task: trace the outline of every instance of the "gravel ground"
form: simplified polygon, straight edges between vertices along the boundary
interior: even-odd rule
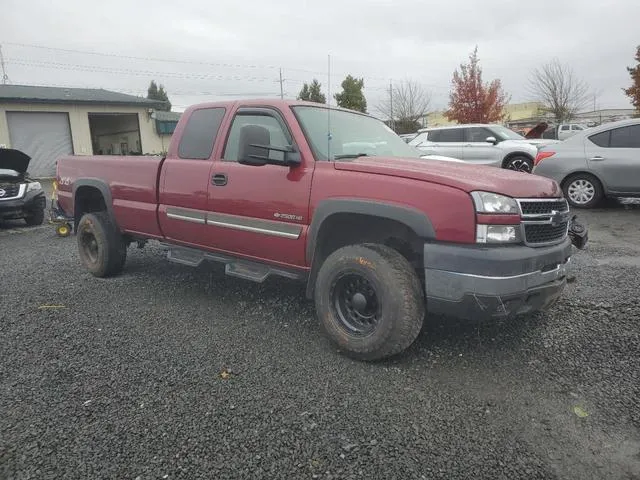
[[[582,214],[590,225],[591,245],[573,257],[574,282],[569,285],[562,301],[550,312],[507,323],[478,324],[431,317],[415,344],[401,357],[377,364],[357,363],[337,354],[322,336],[301,285],[277,279],[258,285],[227,277],[219,267],[192,269],[166,262],[159,247],[131,248],[125,274],[111,280],[94,279],[80,267],[73,238],[56,238],[51,227],[22,228],[16,224],[0,227],[0,479],[88,478],[149,479],[169,478],[432,479],[440,478],[501,479],[640,479],[640,307],[637,292],[640,275],[640,208],[614,207]]]

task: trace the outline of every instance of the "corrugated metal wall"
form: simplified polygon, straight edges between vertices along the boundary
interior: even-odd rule
[[[6,112],[9,133],[12,148],[20,150],[32,157],[29,167],[29,173],[34,177],[51,177],[55,175],[55,163],[58,158],[73,153],[72,141],[68,114],[53,112],[11,112]]]

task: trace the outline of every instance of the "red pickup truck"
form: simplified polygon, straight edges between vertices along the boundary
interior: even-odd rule
[[[343,352],[359,359],[378,359],[402,352],[414,341],[422,327],[425,312],[477,318],[508,318],[550,307],[566,285],[566,268],[572,252],[569,208],[557,183],[546,178],[501,169],[425,159],[384,124],[371,116],[318,104],[275,100],[198,104],[187,109],[179,121],[166,156],[69,156],[57,162],[57,208],[73,219],[81,261],[92,274],[100,277],[118,274],[124,267],[128,245],[156,239],[167,246],[170,261],[195,266],[207,260],[224,263],[227,274],[262,283],[270,274],[306,281],[306,295],[315,301],[317,315],[328,336]]]

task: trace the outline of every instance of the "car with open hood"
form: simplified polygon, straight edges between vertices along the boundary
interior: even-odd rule
[[[0,221],[7,220],[24,219],[28,225],[38,225],[43,223],[46,204],[45,194],[40,183],[29,177],[27,170],[31,159],[28,155],[21,151],[13,149],[0,148]]]

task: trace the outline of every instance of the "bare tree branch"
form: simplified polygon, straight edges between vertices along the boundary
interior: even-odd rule
[[[576,77],[572,69],[567,64],[562,64],[556,59],[533,71],[529,85],[530,93],[539,101],[544,104],[544,109],[553,115],[556,122],[560,123],[570,120],[580,111],[587,107],[593,98],[589,91],[589,87],[586,82]]]
[[[393,91],[391,95],[381,100],[377,107],[378,112],[388,119],[393,120],[396,124],[404,126],[403,130],[417,123],[423,117],[429,113],[431,102],[431,94],[423,88],[420,84],[413,80],[403,80],[398,84],[393,86]]]

